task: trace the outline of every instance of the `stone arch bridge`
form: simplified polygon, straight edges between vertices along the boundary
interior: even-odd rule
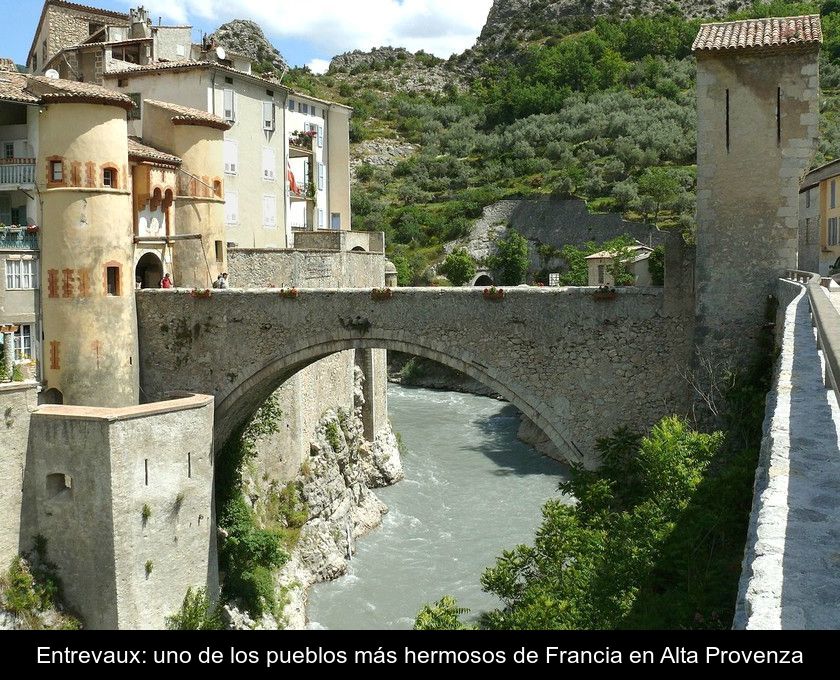
[[[488,300],[481,289],[395,289],[386,299],[369,289],[302,289],[294,298],[275,289],[213,291],[210,298],[197,297],[185,290],[145,290],[137,293],[142,387],[145,400],[164,399],[169,391],[191,391],[215,396],[215,435],[217,450],[276,388],[302,368],[336,352],[352,349],[390,349],[426,357],[458,370],[496,390],[539,426],[566,460],[593,465],[595,440],[622,425],[646,427],[667,413],[684,410],[687,395],[680,375],[690,359],[690,328],[684,315],[668,312],[663,289],[639,288],[619,290],[613,299],[599,299],[593,288],[519,288],[506,288],[503,300]]]

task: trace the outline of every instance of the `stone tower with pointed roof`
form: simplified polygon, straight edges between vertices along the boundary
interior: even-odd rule
[[[819,15],[703,24],[692,47],[697,60],[697,199],[696,342],[699,353],[713,356],[718,364],[743,364],[750,359],[763,324],[767,299],[777,278],[797,265],[799,183],[809,166],[816,147],[819,121],[818,57],[822,34]]]

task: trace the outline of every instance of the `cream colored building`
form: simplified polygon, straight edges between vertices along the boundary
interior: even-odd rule
[[[800,190],[800,204],[799,227],[800,231],[799,268],[810,271],[817,271],[822,274],[837,273],[829,271],[840,256],[840,160],[833,160],[809,172],[802,182]]]
[[[249,59],[218,47],[206,40],[193,44],[191,27],[153,25],[142,6],[125,14],[104,12],[100,21],[89,21],[91,34],[83,36],[88,16],[76,6],[57,0],[47,0],[29,59],[29,69],[38,72],[54,68],[62,78],[98,83],[129,96],[138,106],[129,113],[129,134],[140,136],[148,100],[170,102],[216,115],[231,124],[224,137],[225,240],[243,248],[294,248],[294,231],[350,230],[349,120],[351,108],[290,91],[277,81],[253,73]],[[46,40],[48,48],[39,61],[36,46]],[[58,31],[57,26],[75,27]]]
[[[611,271],[616,255],[615,251],[600,251],[586,258],[588,269],[588,286],[615,286],[615,281]],[[627,266],[628,272],[634,276],[634,282],[630,285],[643,286],[649,286],[653,283],[649,269],[649,261],[653,249],[642,244],[637,244],[628,247],[632,255],[632,259]]]

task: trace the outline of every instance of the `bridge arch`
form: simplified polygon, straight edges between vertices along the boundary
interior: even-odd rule
[[[214,434],[217,453],[231,436],[247,423],[262,403],[281,385],[302,369],[337,352],[355,349],[381,349],[392,350],[427,358],[459,371],[491,388],[517,408],[540,428],[569,462],[582,463],[584,459],[582,452],[571,442],[569,436],[543,415],[553,412],[541,399],[506,375],[500,375],[494,368],[485,366],[478,361],[467,351],[439,346],[433,341],[420,337],[407,338],[405,333],[380,330],[374,333],[354,334],[339,338],[327,333],[297,342],[294,346],[285,348],[262,365],[241,378],[233,388],[216,404]]]

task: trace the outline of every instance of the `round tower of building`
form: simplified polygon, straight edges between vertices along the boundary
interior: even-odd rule
[[[127,97],[91,85],[36,79],[42,90],[37,166],[38,190],[42,216],[40,225],[44,360],[43,373],[48,388],[60,391],[65,404],[107,407],[119,407],[138,404],[139,392],[136,315],[133,279],[133,223],[128,159],[126,111],[133,105]]]
[[[227,254],[225,238],[225,204],[223,184],[223,147],[224,131],[230,128],[230,124],[218,117],[209,113],[165,102],[146,100],[144,104],[143,139],[180,158],[181,164],[177,172],[177,194],[174,198],[174,218],[172,228],[172,268],[177,286],[201,288],[209,287],[219,274],[227,271]]]

